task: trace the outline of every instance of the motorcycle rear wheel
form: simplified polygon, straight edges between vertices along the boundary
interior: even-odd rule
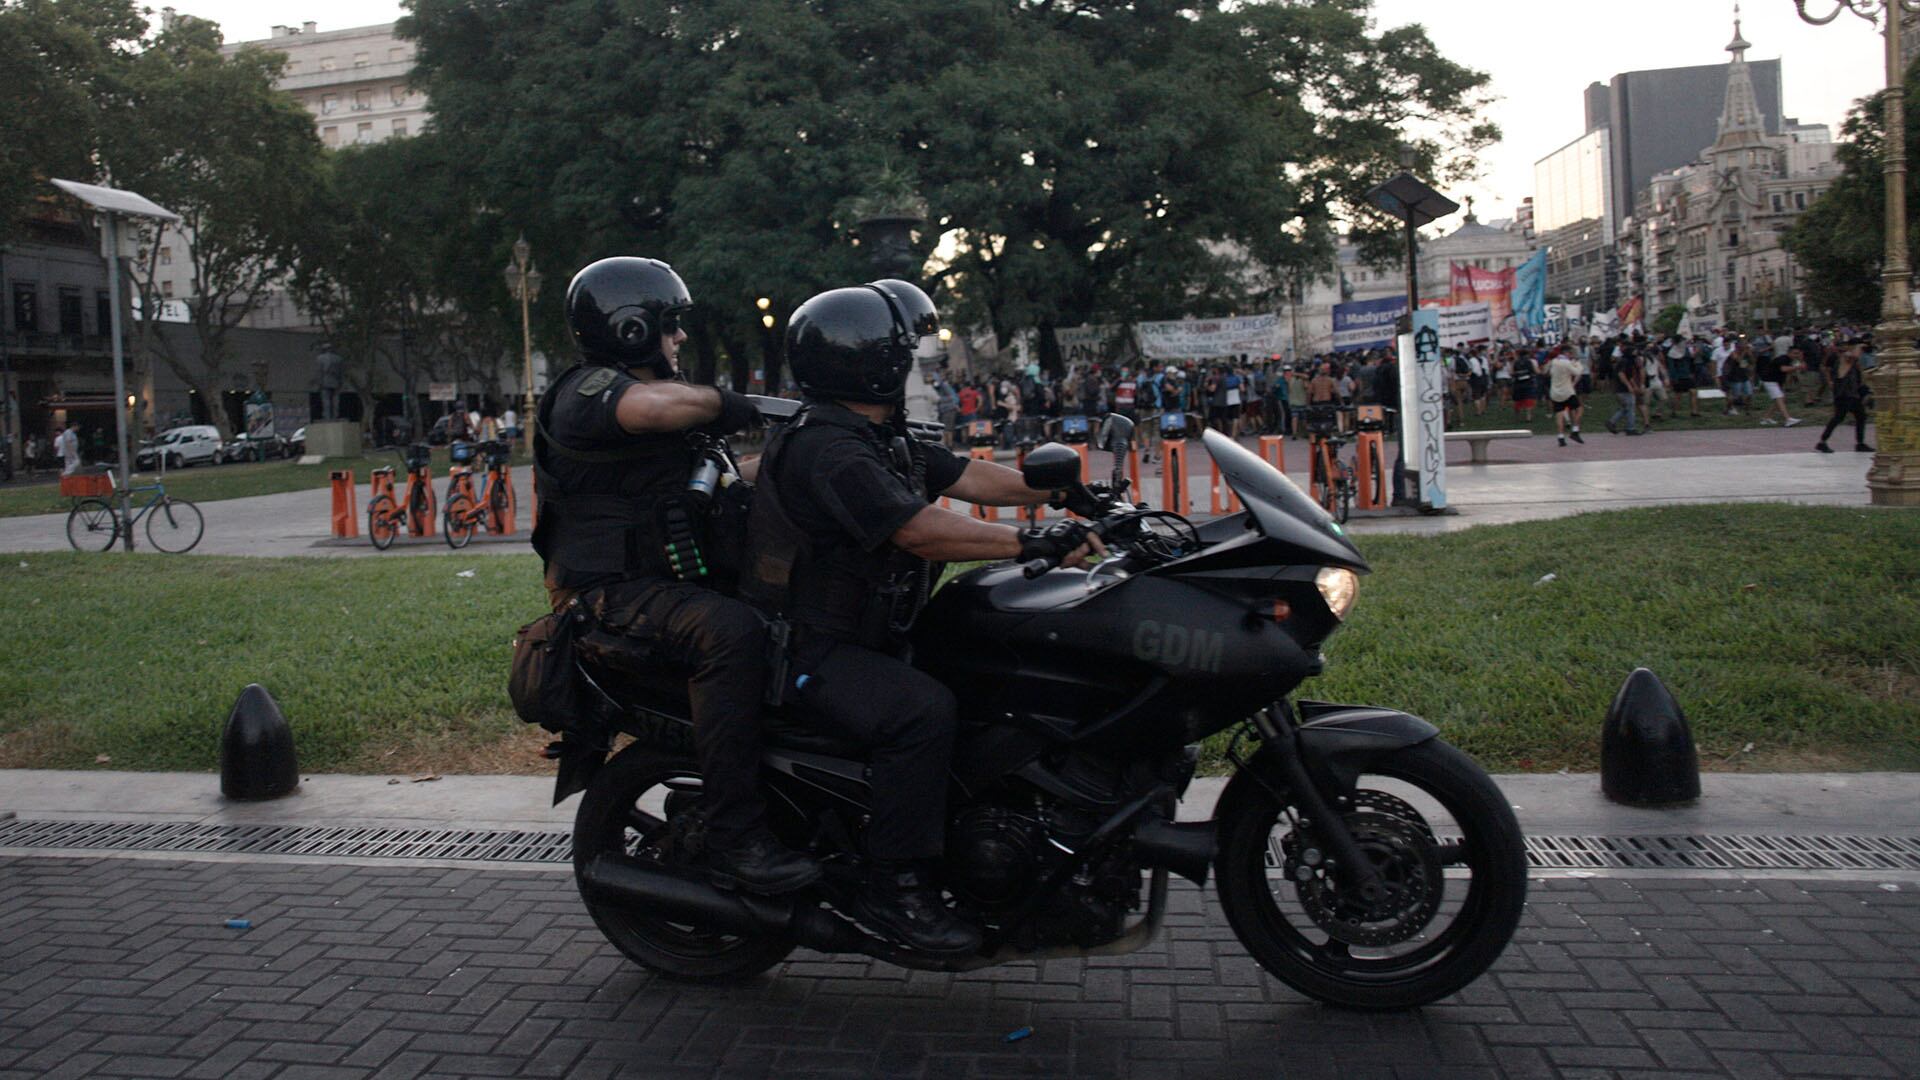
[[[710,932],[693,926],[652,917],[631,906],[596,898],[580,878],[585,866],[599,853],[619,852],[684,873],[698,873],[673,857],[669,816],[696,811],[701,772],[695,759],[636,743],[615,756],[594,777],[575,816],[573,843],[576,880],[590,915],[608,941],[634,962],[661,975],[687,982],[724,983],[746,980],[781,963],[797,945],[781,936],[748,936]],[[673,808],[658,805],[662,791],[669,797],[688,800]]]
[[[1426,1004],[1459,990],[1486,971],[1510,941],[1524,908],[1528,865],[1523,838],[1508,801],[1482,769],[1463,753],[1435,738],[1375,761],[1359,780],[1362,792],[1376,776],[1402,781],[1445,808],[1462,838],[1451,857],[1437,860],[1456,872],[1440,883],[1420,931],[1393,945],[1359,945],[1338,940],[1317,924],[1302,899],[1306,888],[1287,878],[1277,864],[1290,826],[1281,801],[1251,774],[1237,776],[1222,795],[1217,883],[1220,900],[1237,937],[1259,963],[1282,982],[1322,1002],[1362,1010],[1396,1010]],[[1444,849],[1422,823],[1402,829],[1402,847],[1430,846],[1436,855]]]

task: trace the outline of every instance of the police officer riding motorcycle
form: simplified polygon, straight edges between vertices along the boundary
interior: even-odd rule
[[[808,724],[869,748],[874,800],[865,842],[869,873],[854,903],[863,922],[923,951],[945,955],[977,949],[980,932],[955,917],[941,899],[935,881],[944,843],[946,779],[957,727],[952,691],[907,662],[906,636],[934,581],[934,565],[945,561],[1072,556],[1085,542],[1086,526],[1070,522],[1030,534],[930,505],[941,494],[1003,507],[1039,504],[1052,494],[1028,487],[1020,472],[989,461],[965,459],[909,435],[901,410],[918,340],[938,330],[934,305],[921,289],[905,281],[887,280],[824,292],[803,303],[788,320],[787,360],[804,396],[800,410],[771,436],[756,475],[741,596],[792,626],[791,685]]]
[[[814,883],[821,873],[815,862],[782,846],[769,831],[758,776],[762,752],[762,702],[768,662],[764,621],[753,609],[715,590],[698,551],[698,520],[707,508],[686,489],[708,440],[759,423],[759,414],[745,395],[681,382],[675,358],[686,334],[679,324],[693,303],[685,284],[666,262],[646,258],[618,257],[600,260],[579,271],[568,287],[565,314],[581,358],[544,393],[535,412],[534,458],[541,505],[532,543],[545,562],[545,581],[564,628],[592,626],[604,651],[659,665],[684,677],[698,755],[706,776],[706,862],[714,884],[766,894],[790,892]],[[516,686],[516,703],[540,693]]]

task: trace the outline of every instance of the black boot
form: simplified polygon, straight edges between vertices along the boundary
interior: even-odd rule
[[[718,887],[767,895],[776,895],[795,891],[817,882],[821,876],[820,866],[811,859],[787,848],[763,827],[747,835],[744,839],[723,848],[710,848],[707,859],[710,879]]]
[[[925,868],[913,863],[876,862],[855,901],[856,913],[868,927],[901,944],[922,952],[943,955],[960,955],[976,951],[982,943],[981,931],[957,918],[945,904]]]

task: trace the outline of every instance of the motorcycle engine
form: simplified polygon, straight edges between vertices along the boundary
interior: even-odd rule
[[[964,907],[990,920],[996,915],[1010,916],[1030,900],[1031,891],[1060,852],[1048,837],[1063,837],[1075,849],[1091,827],[1077,828],[1084,821],[1098,821],[1062,807],[991,804],[965,809],[955,818],[949,837],[945,882]],[[1140,871],[1120,844],[1113,853],[1065,878],[1052,894],[1041,899],[1027,920],[1008,927],[1012,941],[1025,950],[1054,945],[1094,946],[1113,940],[1123,932],[1127,913],[1140,905]]]

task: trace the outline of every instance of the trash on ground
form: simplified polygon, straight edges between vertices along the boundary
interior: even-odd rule
[[[1890,892],[1901,892],[1899,884],[1889,883],[1881,883],[1877,886],[1883,891]]]
[[[1024,1026],[1009,1033],[1004,1037],[1003,1041],[1009,1043],[1016,1042],[1028,1038],[1033,1034],[1034,1030],[1031,1026]]]
[[[471,569],[461,571],[456,574],[456,577],[463,578],[471,578],[475,577],[475,570]]]
[[[441,779],[440,774],[434,773],[430,773],[413,777],[410,782],[417,783],[437,781]]]
[[[110,755],[104,753],[96,755],[95,764],[103,764],[110,763],[112,760],[111,755]]]
[[[1537,586],[1547,584],[1557,580],[1557,574],[1550,572],[1537,579],[1533,584]]]
[[[253,928],[250,920],[241,918],[231,918],[226,920],[224,924],[226,928],[237,930],[245,930]]]
[[[1596,876],[1593,872],[1582,870],[1569,870],[1565,876],[1580,879],[1588,879]]]

